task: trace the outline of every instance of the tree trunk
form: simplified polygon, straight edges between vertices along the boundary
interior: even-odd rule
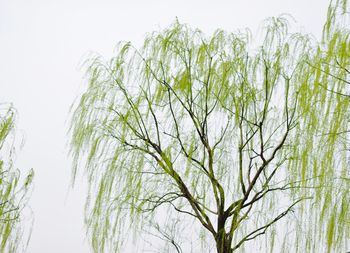
[[[228,245],[226,240],[225,239],[226,243],[225,241],[223,245],[221,244],[218,245],[217,243],[217,253],[232,253],[232,251],[230,245]]]
[[[221,231],[223,232],[219,234],[218,235],[216,239],[216,243],[217,253],[232,253],[231,245],[231,241],[230,238],[227,237],[225,231]]]
[[[221,248],[217,248],[217,253],[231,253],[232,252],[230,248],[231,247],[227,247],[225,245],[222,249],[222,246]]]

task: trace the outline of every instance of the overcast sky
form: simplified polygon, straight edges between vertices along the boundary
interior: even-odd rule
[[[32,237],[27,253],[80,253],[90,252],[85,236],[83,221],[83,208],[86,190],[82,180],[79,180],[74,189],[69,189],[70,175],[70,163],[66,147],[67,141],[68,113],[70,105],[84,88],[83,71],[79,66],[90,52],[97,52],[107,57],[111,56],[118,40],[131,41],[139,46],[146,33],[166,27],[178,17],[180,21],[209,33],[218,28],[232,31],[249,27],[254,33],[265,18],[283,13],[290,13],[297,22],[294,27],[305,32],[320,36],[328,4],[327,0],[210,0],[124,0],[72,0],[68,1],[62,0],[0,0],[0,102],[12,102],[18,111],[18,133],[25,136],[25,146],[17,153],[17,167],[24,169],[35,168],[35,183],[30,205],[35,217]]]

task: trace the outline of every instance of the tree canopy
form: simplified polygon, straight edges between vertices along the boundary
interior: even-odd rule
[[[5,253],[9,253],[23,251],[26,247],[27,243],[26,238],[29,234],[24,234],[24,227],[21,220],[22,216],[22,209],[26,206],[28,193],[31,188],[31,183],[33,175],[32,169],[23,181],[20,178],[20,171],[14,168],[14,160],[13,158],[15,150],[14,145],[15,118],[16,114],[15,111],[11,105],[1,104],[0,107],[0,252]]]
[[[94,252],[113,252],[121,248],[128,232],[131,228],[137,237],[144,236],[146,242],[152,234],[166,242],[163,251],[186,252],[212,252],[225,253],[254,248],[261,252],[320,252],[345,251],[350,234],[350,212],[348,144],[349,76],[350,63],[349,21],[349,9],[345,0],[330,3],[322,41],[318,42],[307,35],[289,32],[288,20],[284,17],[272,18],[265,23],[264,36],[260,45],[252,48],[250,34],[240,32],[232,33],[218,30],[210,36],[177,21],[164,30],[148,35],[142,48],[137,49],[130,43],[120,43],[116,57],[107,61],[98,56],[88,61],[88,87],[76,104],[71,123],[71,151],[74,157],[73,177],[80,165],[84,165],[89,181],[89,193],[86,205],[86,222]],[[146,244],[140,250],[155,246]]]

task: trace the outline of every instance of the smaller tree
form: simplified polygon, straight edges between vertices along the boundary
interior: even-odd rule
[[[24,237],[23,223],[21,221],[21,213],[27,202],[27,198],[30,188],[33,176],[33,170],[31,170],[23,181],[23,183],[21,183],[19,170],[14,169],[14,160],[13,162],[14,150],[15,112],[12,106],[2,105],[0,107],[0,252],[7,253],[17,252],[23,250],[27,244]],[[22,245],[24,248],[21,249]]]

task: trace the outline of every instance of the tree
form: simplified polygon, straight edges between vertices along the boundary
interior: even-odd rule
[[[327,185],[316,191],[314,204],[310,206],[309,218],[311,222],[308,228],[308,237],[324,242],[327,246],[325,252],[349,252],[349,246],[346,242],[349,237],[350,222],[349,191],[350,184],[349,163],[349,99],[348,90],[350,82],[350,32],[349,28],[350,20],[350,7],[347,0],[335,0],[330,2],[324,27],[322,40],[316,47],[315,54],[312,61],[306,63],[312,67],[310,71],[314,77],[314,85],[310,88],[311,92],[307,98],[312,101],[308,107],[304,123],[305,134],[310,136],[309,146],[305,160],[305,166],[316,167],[314,174],[318,173],[317,185]],[[309,248],[311,252],[319,252],[323,248],[315,243]],[[323,227],[311,226],[314,222],[321,223]],[[316,161],[311,162],[312,158]]]
[[[88,62],[88,87],[76,105],[71,122],[71,151],[74,157],[73,180],[82,161],[88,175],[89,191],[86,207],[86,221],[94,252],[115,251],[121,247],[128,228],[133,228],[137,235],[158,233],[157,237],[168,242],[175,252],[182,252],[181,247],[187,248],[186,252],[205,250],[228,253],[243,249],[251,241],[260,252],[279,250],[285,252],[329,252],[333,249],[345,249],[349,228],[348,188],[347,152],[339,149],[339,135],[329,134],[341,128],[347,117],[334,111],[340,98],[334,99],[334,80],[329,77],[330,73],[318,65],[324,53],[324,45],[330,45],[328,40],[320,44],[301,34],[288,32],[288,20],[283,17],[270,19],[266,24],[264,37],[260,47],[251,50],[249,35],[242,33],[229,33],[219,30],[209,37],[178,22],[163,31],[153,33],[146,38],[143,46],[139,51],[129,43],[121,43],[116,57],[107,62],[97,57]],[[326,90],[320,79],[321,73],[328,73]],[[338,80],[344,77],[337,72],[332,77]],[[192,245],[198,237],[204,243]],[[194,230],[197,238],[190,236]],[[278,223],[284,227],[276,229]],[[329,9],[339,6],[338,2]],[[348,100],[341,100],[348,106]],[[277,231],[283,235],[276,237]]]
[[[14,152],[14,138],[15,116],[15,110],[10,106],[2,104],[0,108],[0,188],[0,252],[4,252],[8,253],[17,252],[25,249],[27,242],[23,242],[24,236],[23,224],[21,223],[22,211],[26,205],[28,193],[31,188],[31,183],[33,175],[33,171],[31,170],[21,185],[20,174],[19,170],[15,170],[13,158]]]

